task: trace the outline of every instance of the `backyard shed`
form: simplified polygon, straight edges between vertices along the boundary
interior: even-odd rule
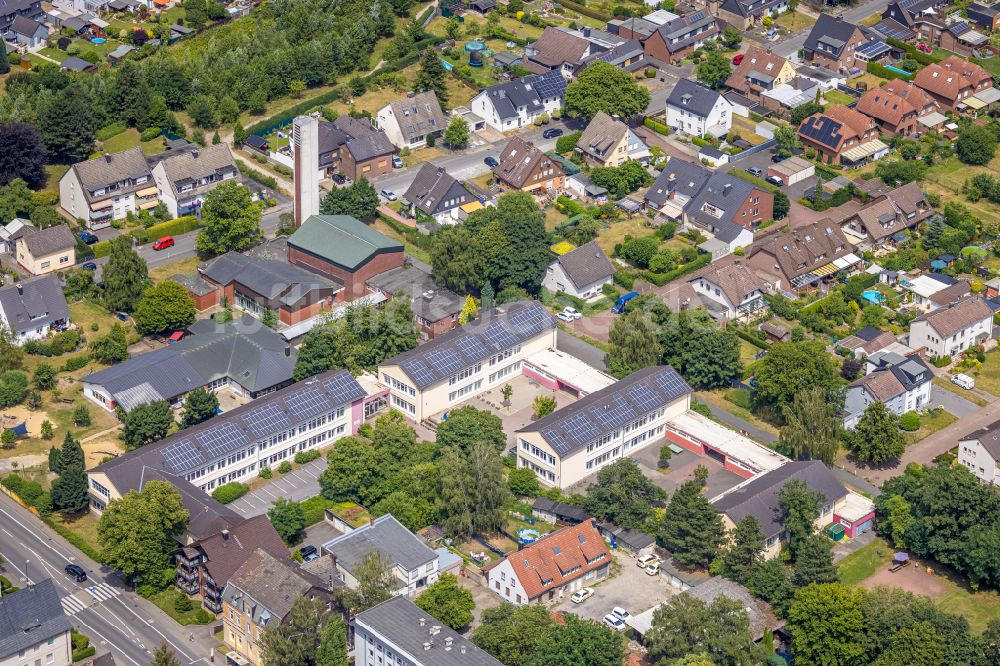
[[[792,185],[815,175],[815,164],[799,156],[793,156],[781,162],[768,167],[768,176],[774,176],[780,178],[786,186]]]

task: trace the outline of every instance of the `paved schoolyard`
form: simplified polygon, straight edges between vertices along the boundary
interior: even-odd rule
[[[280,497],[291,500],[300,501],[319,495],[321,490],[318,479],[328,465],[325,456],[321,457],[290,472],[249,493],[228,505],[238,513],[247,518],[266,513],[274,501]]]
[[[650,576],[636,565],[635,559],[623,553],[614,553],[619,569],[617,575],[591,586],[596,591],[593,596],[579,604],[572,603],[568,597],[556,604],[554,608],[575,614],[583,618],[599,621],[615,607],[625,608],[630,614],[636,615],[668,599],[679,591],[671,587],[662,576]]]

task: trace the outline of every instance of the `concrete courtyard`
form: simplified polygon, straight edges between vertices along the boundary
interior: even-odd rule
[[[593,586],[595,594],[583,602],[576,605],[567,597],[553,607],[557,609],[573,613],[583,618],[600,622],[615,607],[620,607],[635,615],[673,596],[679,591],[670,586],[662,576],[650,576],[637,566],[634,558],[619,552],[614,554],[616,564],[611,567],[618,570],[615,575]]]

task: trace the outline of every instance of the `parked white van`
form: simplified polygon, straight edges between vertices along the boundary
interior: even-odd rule
[[[972,390],[975,386],[975,379],[965,374],[960,373],[952,376],[951,381],[955,384],[967,390]]]

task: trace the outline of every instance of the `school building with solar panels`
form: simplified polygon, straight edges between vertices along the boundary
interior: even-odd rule
[[[517,432],[517,466],[531,468],[544,484],[564,489],[595,473],[601,468],[654,443],[663,442],[668,422],[689,412],[692,389],[674,369],[668,366],[655,366],[642,369],[531,424]]]
[[[478,319],[384,362],[379,367],[379,379],[389,392],[389,406],[398,410],[410,419],[419,422],[444,413],[480,393],[509,381],[513,376],[522,374],[523,362],[535,353],[556,348],[557,322],[541,303],[533,301],[519,301],[505,304],[483,315]]]
[[[131,490],[140,491],[144,483],[152,479],[168,481],[186,495],[203,495],[228,482],[243,481],[257,476],[262,467],[274,467],[298,452],[327,446],[344,436],[354,434],[364,421],[366,403],[384,401],[384,395],[377,392],[369,394],[347,370],[333,370],[292,385],[154,443],[145,446],[100,465],[88,472],[91,507],[95,513],[101,513],[109,501],[121,497]]]

